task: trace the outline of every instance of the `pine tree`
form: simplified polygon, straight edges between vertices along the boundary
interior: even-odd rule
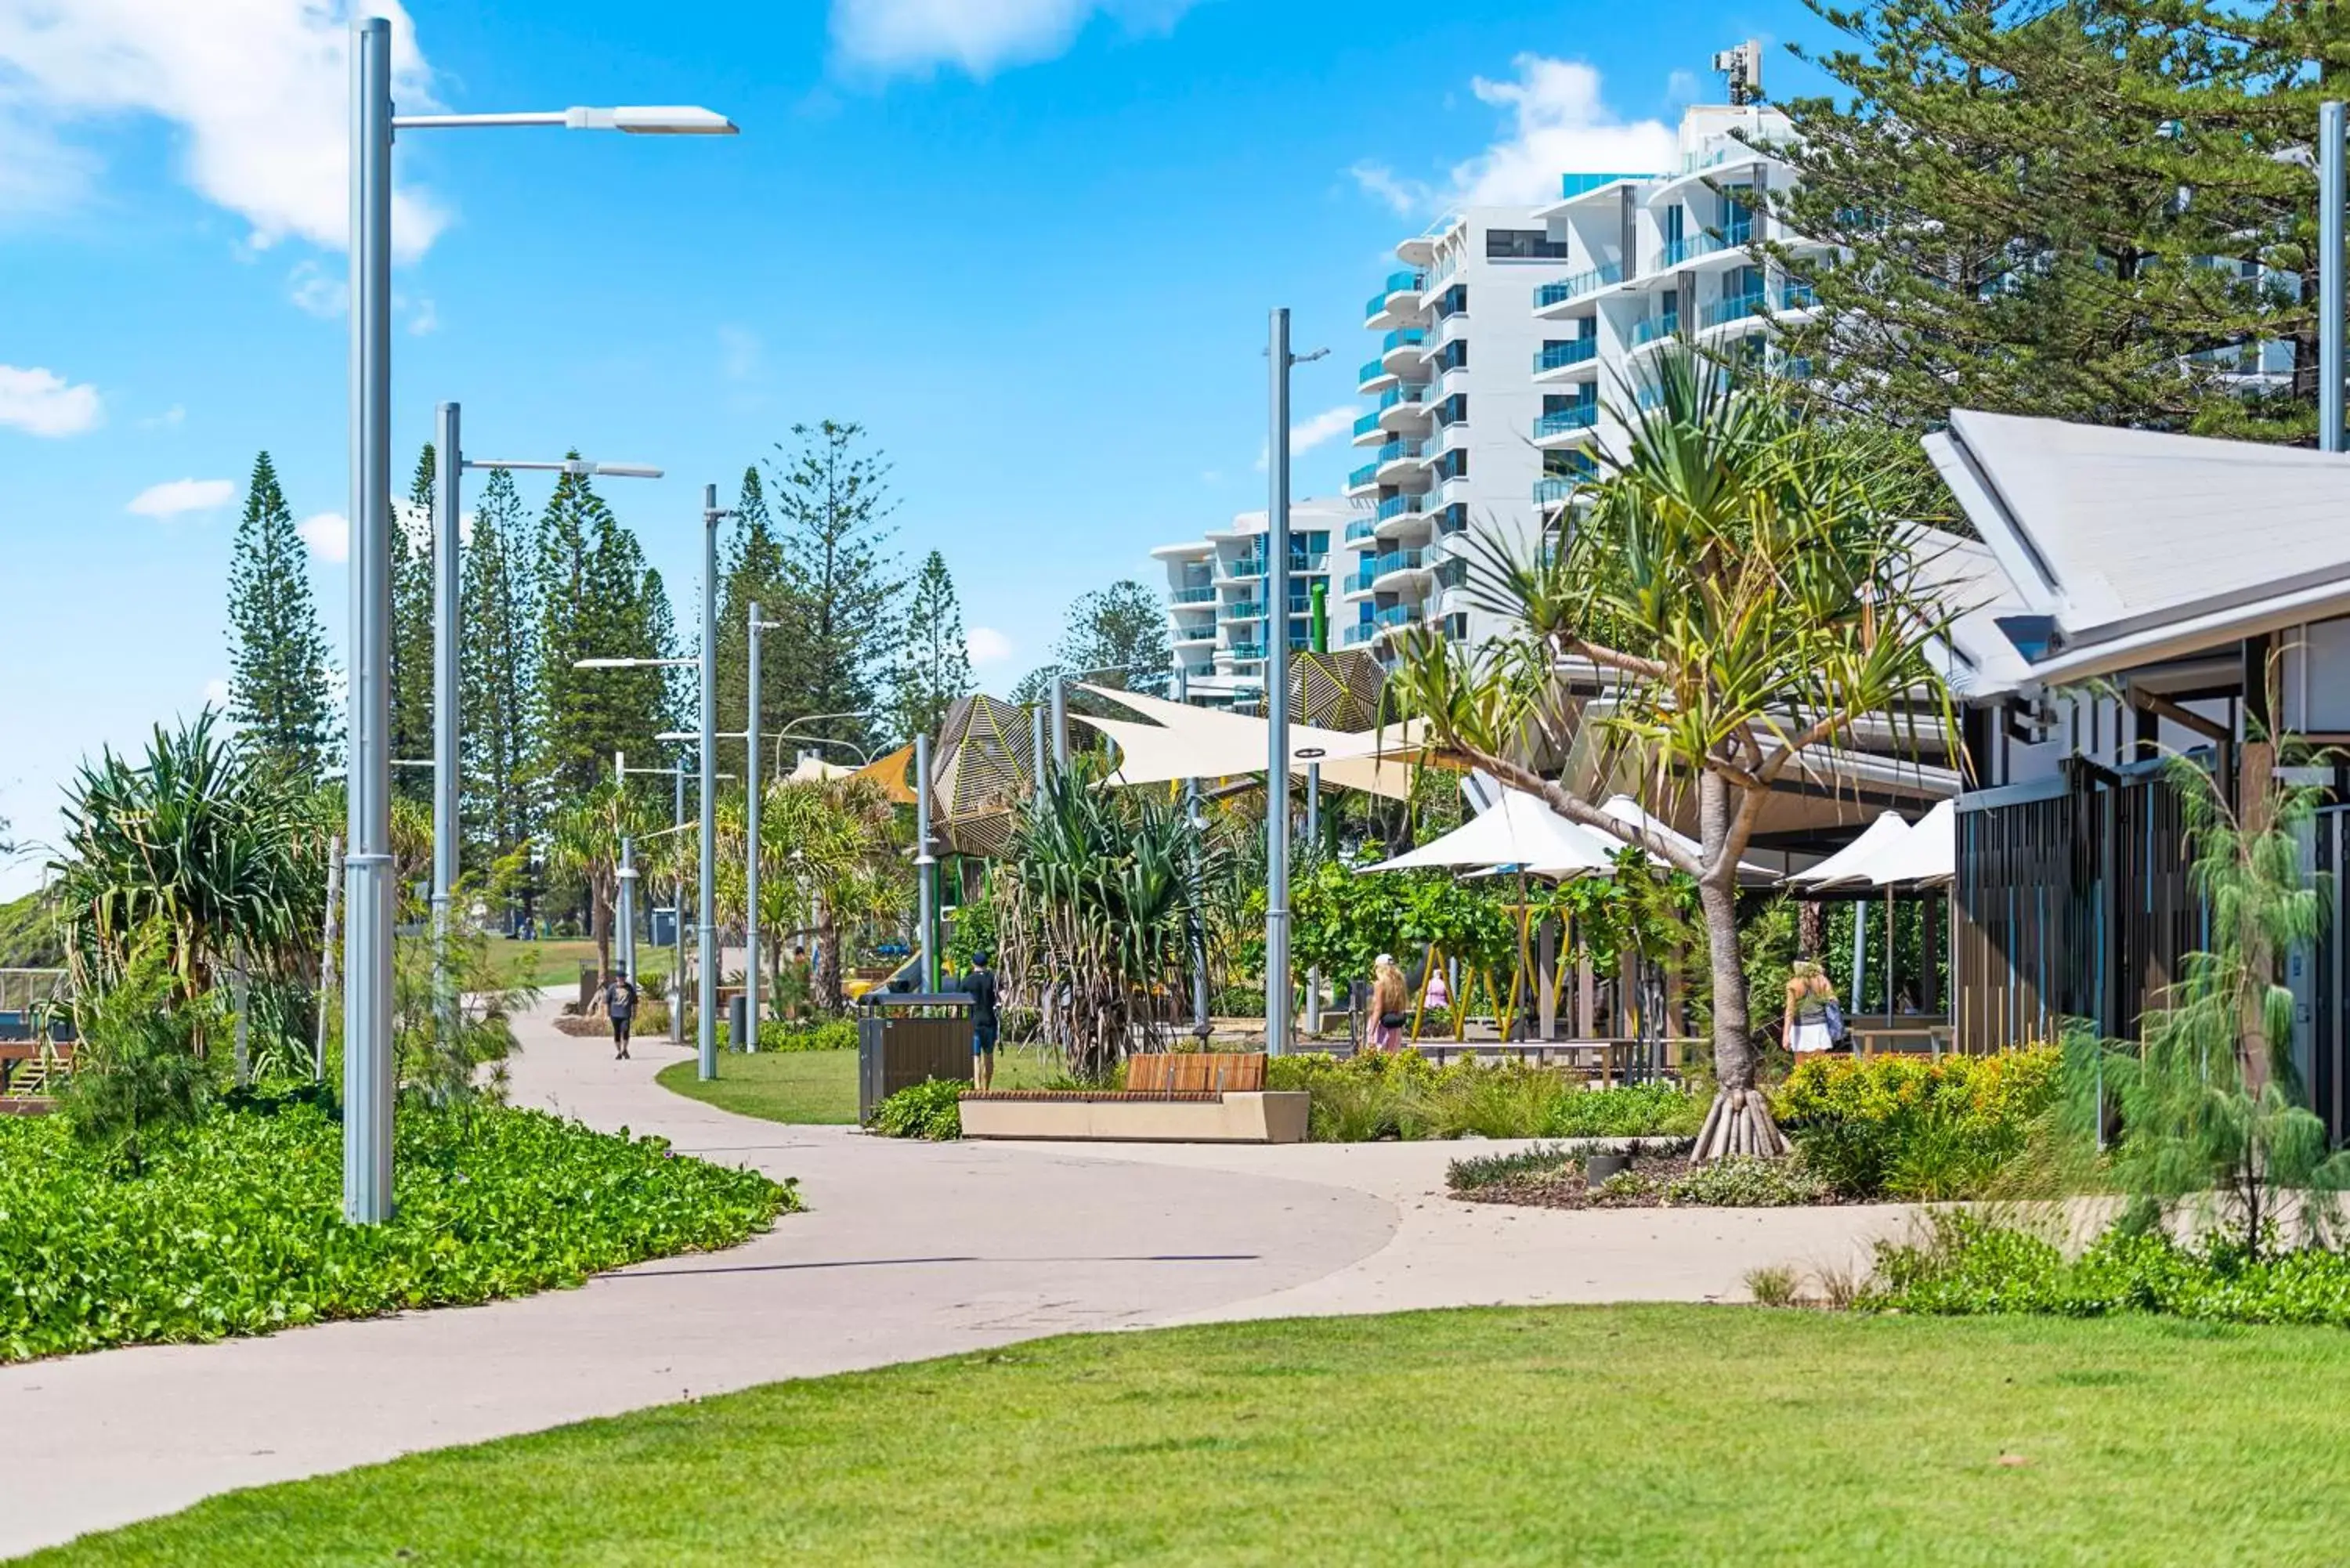
[[[430,442],[422,448],[406,504],[395,504],[392,539],[390,651],[390,743],[394,759],[422,760],[433,755],[433,537],[436,454]],[[431,774],[423,769],[394,767],[393,792],[422,802],[431,799]]]
[[[1796,139],[1780,152],[1800,182],[1773,202],[1788,230],[1838,247],[1832,258],[1773,244],[1776,262],[1817,292],[1817,317],[1790,329],[1785,344],[1846,409],[1910,428],[1933,427],[1957,407],[2265,439],[2306,439],[2314,416],[2314,188],[2305,157],[2319,93],[2303,70],[2350,56],[2334,7],[2144,0],[2053,6],[1988,0],[1893,0],[1848,10],[1810,2],[1852,45],[1808,57],[1839,90],[1785,105]],[[2272,392],[2241,382],[2264,341],[2295,345],[2293,383]]]
[[[942,556],[935,549],[929,554],[914,583],[906,614],[907,630],[891,672],[890,716],[895,735],[935,734],[950,705],[972,689],[972,678],[957,593]]]
[[[266,451],[255,458],[245,508],[234,539],[228,594],[232,666],[229,712],[252,742],[302,779],[317,778],[338,733],[328,691],[330,663],[326,632],[312,596],[305,548]]]
[[[537,746],[536,775],[543,792],[557,803],[578,801],[608,778],[616,750],[650,760],[671,709],[668,673],[660,669],[583,670],[575,667],[579,659],[666,658],[669,651],[657,639],[669,611],[655,576],[647,571],[639,544],[582,476],[566,473],[558,482],[541,521],[537,588],[539,680],[535,719]]]
[[[788,665],[787,643],[794,625],[782,554],[757,469],[750,467],[744,472],[731,534],[725,545],[718,625],[718,708],[723,730],[739,729],[748,711],[747,624],[749,605],[758,604],[762,619],[784,628],[763,635],[762,733],[773,736],[794,720],[814,711],[795,706],[787,677],[778,678],[779,658]]]
[[[1105,680],[1131,691],[1164,694],[1171,679],[1171,656],[1165,607],[1160,598],[1139,582],[1129,579],[1083,595],[1071,606],[1065,632],[1055,650],[1056,663],[1075,679]]]
[[[763,645],[763,684],[779,695],[782,712],[800,719],[797,729],[860,742],[872,732],[869,720],[837,718],[809,724],[806,716],[863,711],[875,707],[876,681],[899,647],[897,557],[887,550],[893,531],[883,524],[896,507],[888,489],[889,464],[881,456],[858,451],[863,427],[827,420],[817,426],[794,426],[799,447],[781,466],[769,462],[781,530],[785,596],[775,618],[787,628]],[[775,648],[777,657],[765,660],[764,648]]]
[[[531,782],[532,742],[530,713],[536,622],[528,524],[510,473],[494,470],[475,509],[470,543],[465,553],[461,599],[461,672],[466,862],[468,871],[478,875],[530,841],[537,824]]]

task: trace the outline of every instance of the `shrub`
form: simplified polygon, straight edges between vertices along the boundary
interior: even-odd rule
[[[843,1017],[803,1022],[763,1021],[758,1029],[759,1050],[764,1053],[800,1053],[856,1050],[858,1044],[857,1021]],[[718,1042],[721,1049],[731,1049],[731,1027],[723,1020],[718,1026]]]
[[[662,1140],[606,1135],[548,1115],[472,1102],[439,1109],[405,1096],[396,1124],[395,1218],[385,1226],[349,1226],[340,1217],[341,1129],[318,1094],[286,1099],[235,1099],[198,1124],[151,1140],[138,1176],[76,1143],[60,1118],[0,1118],[0,1361],[131,1344],[193,1342],[430,1306],[473,1303],[583,1282],[589,1275],[651,1257],[734,1246],[798,1204],[793,1185],[674,1155]]]
[[[1783,1265],[1772,1265],[1749,1270],[1743,1281],[1757,1304],[1773,1309],[1793,1306],[1797,1300],[1798,1278],[1795,1271]]]
[[[1904,1054],[1887,1054],[1863,1061],[1842,1055],[1812,1057],[1800,1061],[1776,1096],[1775,1113],[1813,1169],[1846,1196],[1939,1200],[1980,1196],[1989,1188],[2000,1168],[2023,1149],[2033,1124],[2054,1105],[2063,1055],[2054,1046],[2040,1046],[1983,1057],[1946,1056],[1938,1061]]]
[[[1749,1156],[1732,1156],[1696,1167],[1665,1184],[1664,1200],[1669,1206],[1788,1207],[1815,1204],[1833,1195],[1829,1184],[1809,1170],[1800,1156],[1784,1159],[1768,1159]]]
[[[968,1082],[933,1079],[900,1090],[882,1100],[875,1108],[871,1122],[872,1130],[884,1137],[949,1141],[961,1137],[960,1096],[972,1087]]]
[[[1552,1173],[1575,1162],[1576,1153],[1558,1145],[1539,1145],[1523,1151],[1456,1158],[1448,1164],[1445,1184],[1452,1191],[1468,1191],[1509,1181],[1521,1177]]]
[[[1309,1134],[1316,1141],[1446,1138],[1471,1136],[1502,1138],[1668,1136],[1692,1134],[1701,1121],[1704,1105],[1670,1085],[1592,1089],[1558,1071],[1510,1062],[1490,1066],[1465,1058],[1440,1070],[1414,1050],[1390,1054],[1366,1052],[1343,1061],[1325,1054],[1305,1054],[1275,1057],[1268,1065],[1268,1088],[1307,1091],[1313,1097]]]
[[[2139,1312],[2224,1322],[2350,1326],[2350,1255],[2315,1249],[2251,1254],[2231,1240],[2189,1246],[2158,1231],[2109,1230],[2075,1259],[2040,1236],[1962,1211],[1937,1211],[1918,1241],[1879,1243],[1875,1279],[1860,1298],[1861,1306],[1938,1314],[2030,1314],[2083,1317]]]

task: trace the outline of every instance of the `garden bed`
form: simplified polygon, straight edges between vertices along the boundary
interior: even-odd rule
[[[342,1127],[327,1109],[305,1097],[220,1110],[195,1126],[156,1139],[141,1172],[130,1175],[73,1142],[62,1118],[0,1118],[0,1363],[130,1344],[202,1341],[426,1307],[475,1303],[583,1283],[590,1275],[651,1258],[736,1246],[799,1204],[792,1184],[674,1155],[663,1140],[611,1136],[538,1112],[478,1105],[439,1111],[404,1101],[395,1127],[395,1219],[380,1227],[350,1226],[341,1219]]]
[[[1804,1168],[1799,1160],[1768,1160],[1740,1156],[1693,1168],[1688,1161],[1689,1139],[1636,1141],[1621,1152],[1555,1145],[1510,1153],[1458,1159],[1447,1170],[1447,1185],[1453,1197],[1463,1201],[1565,1209],[1688,1207],[1782,1207],[1831,1205],[1843,1201],[1833,1187]],[[1626,1167],[1597,1182],[1590,1180],[1589,1163],[1595,1156],[1616,1152],[1629,1156]]]

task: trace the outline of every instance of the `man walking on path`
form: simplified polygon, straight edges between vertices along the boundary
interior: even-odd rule
[[[631,1025],[639,994],[635,984],[619,972],[608,972],[603,997],[612,1029],[616,1050],[616,1060],[629,1060],[629,1044]]]
[[[961,983],[961,989],[972,996],[974,1088],[983,1092],[991,1088],[998,1031],[997,997],[997,978],[989,967],[990,955],[983,951],[974,956],[972,968]]]

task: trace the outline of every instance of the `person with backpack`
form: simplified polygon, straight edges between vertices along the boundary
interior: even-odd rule
[[[611,1026],[616,1048],[616,1060],[629,1060],[631,1026],[639,998],[638,989],[634,982],[619,972],[608,971],[602,995]]]
[[[1835,991],[1818,961],[1804,960],[1796,961],[1785,987],[1783,1036],[1790,1050],[1797,1055],[1823,1053],[1835,1048],[1844,1033],[1842,1012]]]
[[[975,954],[971,970],[961,981],[959,988],[972,997],[973,1087],[981,1092],[991,1088],[998,1034],[997,977],[989,966],[990,955],[984,951]]]

